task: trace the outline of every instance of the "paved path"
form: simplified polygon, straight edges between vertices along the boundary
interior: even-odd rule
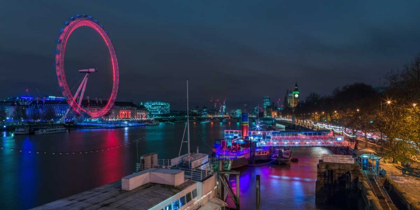
[[[397,165],[398,164],[384,163],[381,161],[380,167],[386,170],[387,175],[389,175],[392,179],[394,181],[403,189],[407,192],[406,195],[407,197],[411,197],[412,199],[417,201],[420,202],[420,178],[415,177],[406,175],[403,175],[401,170],[396,167]]]

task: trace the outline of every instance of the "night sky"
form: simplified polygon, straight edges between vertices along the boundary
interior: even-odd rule
[[[120,87],[117,100],[140,101],[157,100],[170,102],[176,110],[185,104],[185,80],[189,77],[191,105],[209,106],[209,98],[227,99],[227,110],[241,107],[245,103],[255,107],[267,94],[274,100],[279,98],[283,100],[286,89],[291,89],[297,81],[304,98],[310,91],[328,95],[337,87],[356,82],[364,82],[376,86],[380,86],[380,79],[386,72],[399,69],[420,53],[420,1],[312,1],[250,0],[232,1],[130,1],[62,1],[40,0],[22,1],[0,0],[0,98],[26,94],[24,89],[28,88],[31,95],[60,95],[54,65],[54,52],[60,29],[68,18],[77,14],[88,14],[99,20],[109,32],[118,56],[120,67]],[[79,28],[70,38],[66,54],[66,70],[71,88],[83,76],[77,73],[77,69],[95,67],[100,71],[91,77],[88,85],[87,96],[106,98],[111,89],[109,56],[105,44],[91,28]]]

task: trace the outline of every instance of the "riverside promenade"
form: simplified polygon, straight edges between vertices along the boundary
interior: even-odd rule
[[[392,195],[401,201],[404,206],[408,209],[420,209],[420,178],[408,175],[402,174],[401,167],[397,164],[387,163],[381,162],[381,168],[386,169],[386,174],[384,182],[384,185],[390,195]]]

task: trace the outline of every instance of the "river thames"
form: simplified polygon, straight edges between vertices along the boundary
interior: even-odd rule
[[[138,149],[138,155],[154,152],[158,154],[159,159],[177,157],[184,128],[184,123],[175,123],[156,126],[114,129],[88,129],[74,130],[67,133],[10,137],[9,133],[2,133],[2,138],[0,156],[0,209],[26,209],[34,207],[116,181],[134,172]],[[255,209],[255,176],[261,174],[261,209],[316,209],[315,202],[315,185],[317,174],[317,162],[322,155],[331,153],[328,149],[317,147],[311,148],[299,148],[293,149],[293,156],[299,158],[299,163],[293,163],[289,166],[266,165],[259,167],[245,167],[240,169],[241,173],[241,209]],[[191,147],[195,152],[198,145],[201,153],[211,153],[214,140],[223,138],[223,129],[240,129],[240,125],[234,122],[220,123],[191,123]],[[187,152],[184,148],[183,153]]]

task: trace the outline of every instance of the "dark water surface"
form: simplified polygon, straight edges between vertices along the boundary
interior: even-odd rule
[[[241,168],[240,186],[241,200],[241,208],[246,209],[256,209],[256,175],[260,175],[261,191],[261,209],[289,209],[293,210],[308,209],[316,209],[315,202],[315,193],[317,173],[317,163],[323,154],[331,154],[331,151],[325,148],[317,147],[292,148],[293,156],[299,159],[299,163],[291,163],[291,165],[280,165],[268,164],[264,166],[254,167],[247,167]],[[236,192],[236,182],[231,178],[231,184]],[[233,203],[229,198],[228,202],[229,206],[235,207]]]
[[[139,155],[154,152],[158,153],[160,159],[165,158],[172,158],[178,155],[179,147],[184,128],[182,123],[146,127],[119,129],[99,129],[71,131],[70,133],[24,136],[16,136],[12,138],[2,138],[0,154],[0,209],[28,209],[118,180],[122,177],[134,172],[137,154],[135,140],[139,138],[138,151]],[[270,165],[259,167],[246,167],[241,170],[241,204],[243,209],[255,209],[255,176],[260,173],[262,186],[261,195],[262,209],[315,209],[315,195],[316,165],[320,156],[330,151],[322,148],[300,148],[294,150],[294,156],[299,158],[299,162],[290,166],[276,166]],[[203,153],[211,153],[214,140],[222,138],[224,129],[239,129],[239,124],[233,123],[223,123],[191,124],[191,149],[195,151],[197,145]],[[186,152],[186,144],[182,152]]]

